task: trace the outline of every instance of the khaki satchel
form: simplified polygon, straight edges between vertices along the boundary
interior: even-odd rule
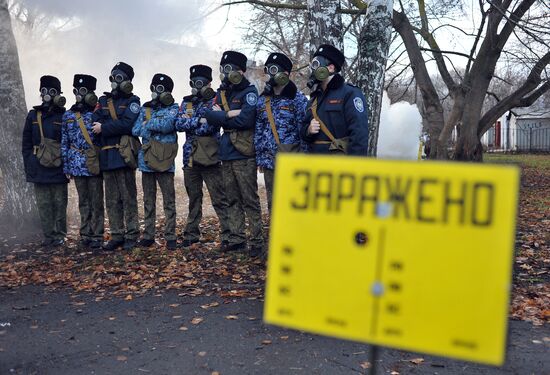
[[[136,169],[138,165],[138,153],[141,148],[141,144],[138,138],[129,135],[122,135],[120,139],[120,143],[116,145],[112,146],[106,146],[102,148],[104,150],[112,148],[117,148],[125,163],[129,168]],[[117,120],[118,118],[114,106],[113,101],[110,97],[107,102],[109,113],[113,120]]]
[[[317,141],[313,143],[318,144],[329,144],[329,151],[336,153],[340,153],[347,154],[348,147],[349,143],[349,137],[347,137],[336,139],[323,122],[319,117],[317,113],[317,98],[315,98],[313,102],[311,107],[312,113],[314,118],[319,122],[321,130],[330,140],[330,142],[326,141]]]
[[[82,133],[85,139],[89,146],[89,148],[83,151],[86,158],[86,166],[89,172],[93,175],[98,175],[100,172],[100,168],[99,157],[100,147],[94,145],[86,128],[80,113],[78,111],[76,114],[78,123]]]
[[[200,166],[207,167],[215,165],[219,163],[218,154],[218,141],[215,136],[198,136],[194,141],[191,155],[192,155],[192,163]]]
[[[278,151],[283,152],[296,153],[300,153],[300,144],[281,144],[280,140],[274,119],[272,111],[271,102],[271,97],[267,96],[265,101],[267,117],[270,124],[271,130],[274,137],[277,145]]]
[[[164,172],[170,169],[178,153],[178,143],[163,143],[151,138],[148,143],[142,146],[144,160],[148,167],[158,172]],[[148,122],[151,118],[151,111],[150,107],[146,107],[146,119]]]
[[[254,129],[249,129],[241,130],[231,129],[226,131],[230,135],[230,140],[234,147],[242,154],[246,156],[251,157],[255,155],[254,138]],[[220,91],[220,95],[224,111],[228,112],[230,109],[225,95],[225,91]]]
[[[37,110],[37,120],[39,127],[41,139],[39,146],[35,148],[35,153],[38,160],[41,165],[47,168],[55,168],[60,167],[62,163],[61,152],[61,144],[56,140],[44,137],[42,121],[42,112]]]

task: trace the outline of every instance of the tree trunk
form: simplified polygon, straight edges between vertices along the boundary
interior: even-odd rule
[[[340,9],[340,0],[307,0],[308,16],[308,25],[310,37],[310,56],[312,56],[318,47],[322,44],[331,44],[343,52],[344,50],[342,30],[343,30],[341,14],[337,11]]]
[[[2,193],[2,207],[0,211],[0,232],[5,230],[32,229],[37,223],[36,207],[31,186],[25,180],[24,167],[21,153],[22,135],[27,110],[26,109],[22,78],[19,66],[19,60],[15,41],[11,26],[11,22],[6,0],[0,0],[0,61],[0,114],[2,133],[0,140],[0,185]]]
[[[429,135],[430,159],[447,159],[446,144],[442,144],[439,140],[441,131],[444,126],[444,111],[442,105],[427,69],[418,43],[409,20],[404,13],[393,11],[393,16],[392,23],[394,28],[400,35],[403,41],[409,57],[414,76],[422,97],[422,104],[423,108],[422,113]]]
[[[358,53],[359,57],[358,68],[357,84],[365,94],[369,120],[369,135],[368,156],[376,156],[379,130],[380,114],[382,103],[385,73],[389,47],[391,41],[393,0],[372,0],[368,6],[367,23],[361,31],[358,43]]]

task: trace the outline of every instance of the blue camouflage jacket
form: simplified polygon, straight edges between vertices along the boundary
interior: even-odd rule
[[[186,138],[183,147],[183,159],[184,167],[190,167],[191,165],[190,160],[194,141],[197,136],[215,136],[219,143],[220,137],[220,126],[214,126],[207,122],[201,124],[200,119],[204,117],[206,112],[212,109],[214,103],[213,99],[209,100],[205,100],[196,96],[191,95],[183,98],[180,108],[180,110],[176,124],[176,129],[181,132],[185,132]],[[190,118],[183,117],[184,114],[188,114],[188,103],[191,103],[192,113]]]
[[[366,101],[363,94],[359,88],[346,83],[341,75],[337,74],[331,80],[324,92],[320,89],[313,93],[307,106],[306,113],[300,132],[302,139],[306,142],[311,153],[329,153],[329,139],[321,130],[318,134],[308,135],[308,127],[313,117],[311,106],[316,97],[318,101],[317,106],[318,115],[336,139],[349,137],[348,154],[367,156],[369,131]],[[314,142],[326,142],[322,144]]]
[[[254,129],[256,114],[256,107],[258,96],[256,87],[249,82],[245,77],[241,83],[226,90],[219,89],[214,101],[222,108],[221,91],[225,91],[226,97],[230,110],[235,110],[240,109],[241,113],[236,117],[230,119],[226,117],[226,113],[224,110],[220,111],[214,111],[212,110],[206,111],[204,116],[209,123],[223,128],[224,132],[220,140],[219,156],[221,161],[237,160],[250,158],[237,151],[230,140],[230,136],[227,130],[239,130]]]
[[[177,143],[177,135],[175,126],[175,122],[178,114],[178,104],[173,104],[167,107],[155,105],[151,102],[147,102],[143,106],[140,111],[139,115],[132,129],[132,134],[137,137],[141,137],[143,145],[148,144],[151,138],[163,143]],[[138,157],[138,167],[141,172],[151,173],[155,171],[148,167],[144,160],[143,153],[143,149],[140,149]],[[151,108],[151,120],[146,120],[146,107]],[[175,172],[175,166],[173,162],[168,172]]]
[[[93,122],[100,122],[102,125],[102,131],[100,135],[101,143],[102,147],[109,146],[119,145],[121,136],[126,135],[132,135],[132,128],[140,112],[140,98],[132,94],[127,95],[119,94],[113,95],[109,91],[99,98],[99,102],[94,112],[92,119]],[[100,167],[102,171],[119,169],[127,167],[117,148],[111,148],[100,151]],[[109,112],[107,103],[109,98],[112,98],[118,120],[112,118]]]
[[[303,144],[300,138],[300,127],[303,121],[307,104],[307,99],[304,94],[298,91],[296,86],[291,80],[280,94],[271,96],[271,107],[275,124],[281,144]],[[266,110],[266,95],[261,95],[257,104],[257,113],[254,142],[256,151],[256,160],[259,167],[270,169],[274,169],[275,165],[275,158],[278,147],[270,125]]]
[[[42,121],[44,137],[61,142],[61,134],[62,116],[66,108],[51,107],[43,105],[39,105],[34,107],[28,114],[25,123],[22,140],[22,152],[26,177],[27,182],[42,184],[47,184],[68,183],[68,180],[63,172],[63,166],[52,168],[48,168],[41,165],[33,149],[41,143],[41,137],[37,117],[38,110],[42,113]]]
[[[83,151],[90,148],[80,128],[78,121],[77,113],[79,113],[87,130],[93,144],[99,146],[99,136],[92,132],[93,121],[92,120],[93,109],[85,105],[75,105],[63,115],[62,122],[62,133],[61,150],[63,162],[63,169],[64,173],[74,176],[92,176],[86,165],[86,156]]]

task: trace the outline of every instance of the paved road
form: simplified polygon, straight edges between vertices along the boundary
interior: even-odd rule
[[[156,296],[152,294],[129,301],[119,299],[96,301],[93,295],[71,295],[69,291],[48,292],[44,287],[29,286],[12,290],[0,289],[0,374],[68,374],[72,375],[87,374],[217,374],[325,374],[330,375],[367,373],[360,365],[368,360],[368,346],[264,325],[261,320],[262,301],[245,299],[229,300],[214,296],[206,297],[179,296],[177,291],[167,292]],[[529,323],[512,321],[509,347],[506,365],[501,369],[417,354],[385,349],[381,351],[379,374],[388,374],[393,371],[404,374],[550,374],[550,342],[543,340],[550,337],[550,327],[534,327]],[[417,358],[424,358],[419,366],[408,361]],[[203,318],[199,324],[192,324],[192,318]],[[220,305],[204,309],[200,305],[216,304]]]

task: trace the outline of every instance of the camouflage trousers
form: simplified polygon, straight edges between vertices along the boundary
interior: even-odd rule
[[[144,208],[144,222],[145,226],[143,236],[144,239],[154,240],[155,236],[156,211],[157,189],[158,182],[162,195],[165,218],[164,234],[166,241],[176,240],[176,235],[175,231],[176,223],[176,206],[175,197],[174,176],[174,172],[142,172],[142,181]]]
[[[219,219],[220,227],[220,237],[222,241],[229,242],[230,233],[227,209],[227,201],[225,196],[221,166],[218,165],[209,167],[195,166],[191,168],[184,168],[184,182],[186,191],[189,198],[189,211],[187,219],[187,223],[183,236],[191,241],[198,241],[200,238],[200,231],[199,227],[202,217],[203,187],[203,183],[206,184],[211,200],[214,209]]]
[[[128,168],[124,168],[115,170],[102,172],[105,184],[105,203],[109,221],[112,240],[118,241],[129,240],[136,240],[139,234],[138,212],[137,205],[137,192],[136,185],[135,170]]]
[[[274,180],[274,170],[265,168],[264,170],[263,168],[264,179],[266,190],[267,199],[268,207],[269,214],[271,215],[272,201],[273,194]]]
[[[100,176],[83,177],[75,176],[74,180],[79,199],[80,227],[80,237],[84,240],[91,240],[102,241],[104,230],[104,205],[103,178]]]
[[[67,212],[68,188],[66,183],[56,184],[40,184],[34,183],[35,197],[38,208],[43,234],[46,240],[63,240],[67,232]]]
[[[230,245],[239,244],[246,242],[245,225],[245,212],[247,216],[250,233],[250,244],[255,247],[263,245],[261,209],[258,193],[257,180],[257,166],[254,158],[238,160],[223,161],[222,165],[223,179],[228,207],[229,224],[231,232],[229,243]]]

